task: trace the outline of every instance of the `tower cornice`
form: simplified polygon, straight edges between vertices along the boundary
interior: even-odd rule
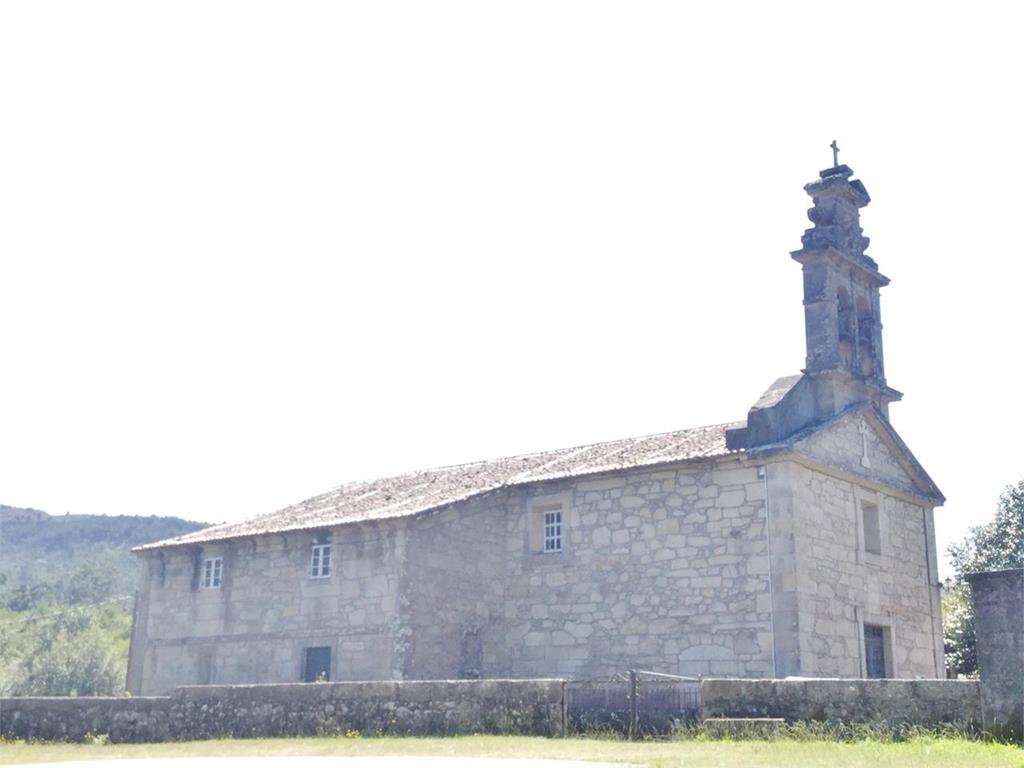
[[[838,267],[847,266],[854,271],[867,282],[878,287],[884,287],[890,283],[890,279],[875,268],[867,264],[860,258],[853,257],[833,246],[827,246],[820,248],[804,248],[791,252],[791,257],[800,264],[805,265],[821,260],[828,260]]]

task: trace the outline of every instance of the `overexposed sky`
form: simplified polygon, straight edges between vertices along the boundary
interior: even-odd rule
[[[874,198],[861,217],[872,255],[893,282],[882,294],[887,378],[906,398],[892,407],[892,421],[949,499],[936,515],[940,549],[992,515],[1000,489],[1024,476],[1022,194],[1021,20],[1013,4],[524,2],[6,2],[0,6],[0,502],[57,512],[173,515],[213,522],[268,512],[351,479],[739,419],[775,377],[798,372],[804,360],[800,267],[788,257],[807,226],[805,184],[831,163],[831,139]]]

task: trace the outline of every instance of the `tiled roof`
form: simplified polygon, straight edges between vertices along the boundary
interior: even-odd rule
[[[743,422],[710,426],[512,457],[425,470],[368,481],[347,483],[327,492],[281,510],[239,522],[222,524],[181,536],[135,548],[142,550],[252,536],[269,533],[328,527],[340,524],[415,515],[494,490],[536,482],[727,455],[725,435],[727,429],[743,426]]]

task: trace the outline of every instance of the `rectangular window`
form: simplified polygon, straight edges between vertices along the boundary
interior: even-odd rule
[[[547,553],[552,552],[560,552],[562,549],[562,514],[561,510],[553,510],[544,512],[544,542],[543,551]]]
[[[879,513],[878,505],[864,502],[862,504],[862,521],[864,548],[865,552],[873,554],[881,554],[881,537]]]
[[[201,586],[204,589],[216,589],[222,587],[223,565],[223,561],[221,557],[204,559]]]
[[[311,578],[325,578],[330,576],[331,572],[331,544],[314,544],[312,547],[310,574]]]

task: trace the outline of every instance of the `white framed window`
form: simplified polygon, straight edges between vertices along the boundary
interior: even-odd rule
[[[567,492],[538,495],[527,500],[524,531],[525,536],[526,552],[539,555],[565,555],[572,552],[572,540],[571,533],[575,520],[572,507],[572,492]],[[560,557],[549,558],[551,563],[560,561]]]
[[[310,570],[310,578],[326,578],[330,576],[331,572],[331,544],[313,544],[312,548]]]
[[[562,513],[560,509],[544,511],[543,550],[546,553],[562,552]]]
[[[214,558],[208,558],[204,560],[201,583],[201,588],[206,589],[218,589],[222,587],[223,573],[223,559],[219,557]]]

